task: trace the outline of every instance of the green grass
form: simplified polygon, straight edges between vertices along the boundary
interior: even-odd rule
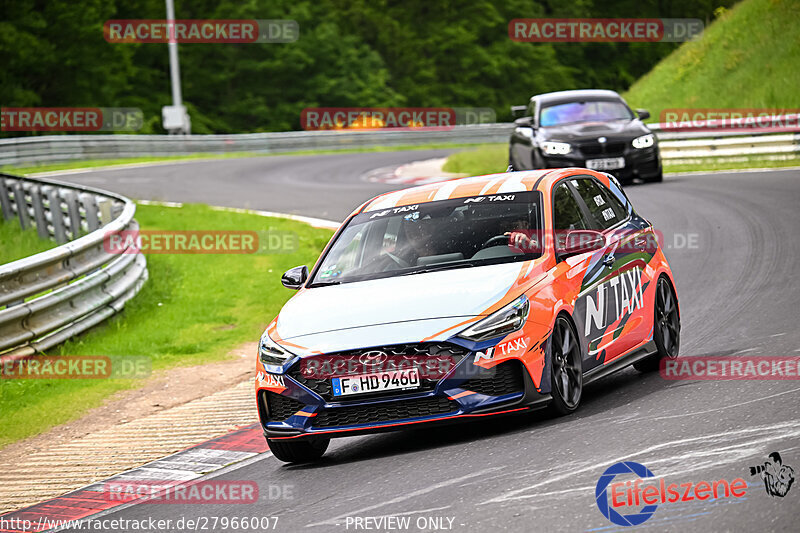
[[[150,157],[142,157],[72,161],[59,163],[46,163],[30,166],[12,166],[8,165],[0,168],[4,172],[24,175],[42,172],[51,172],[76,169],[115,166],[142,163],[172,162],[185,160],[238,158],[247,157],[266,157],[280,155],[319,155],[353,153],[443,149],[461,148],[474,146],[473,144],[439,143],[438,144],[416,145],[381,146],[343,149],[339,150],[313,150],[265,153],[261,152],[247,152],[216,154],[212,153],[204,153],[176,156]]]
[[[470,175],[480,175],[503,172],[507,169],[508,163],[508,144],[487,144],[481,145],[471,150],[460,151],[448,157],[443,169],[446,172],[460,173]]]
[[[624,96],[632,108],[646,108],[651,112],[654,122],[659,122],[661,110],[673,108],[759,108],[800,109],[800,70],[797,65],[800,54],[800,10],[796,0],[743,0],[728,11],[721,12],[718,17],[705,31],[699,40],[685,43],[634,84]]]
[[[473,150],[458,152],[450,156],[443,167],[443,171],[462,173],[470,176],[487,174],[506,171],[507,163],[507,144],[485,144]],[[682,164],[674,164],[664,161],[664,170],[665,174],[681,172],[695,172],[760,168],[771,168],[794,167],[800,166],[800,158],[774,161],[756,157],[744,158],[740,161],[728,161],[718,162],[711,160],[702,163]]]
[[[39,239],[35,228],[30,228],[24,231],[21,228],[17,220],[4,220],[0,216],[0,265],[2,265],[38,253],[45,251],[58,245],[53,241]]]
[[[263,329],[293,292],[280,286],[280,275],[287,269],[302,264],[311,265],[333,232],[313,228],[295,221],[213,210],[202,205],[185,205],[180,208],[140,205],[136,217],[144,230],[268,230],[296,232],[299,239],[299,248],[291,253],[239,255],[147,255],[150,278],[136,297],[128,302],[123,313],[85,334],[62,345],[48,355],[142,355],[150,358],[153,370],[222,360],[231,349],[245,342],[257,340]],[[75,419],[116,391],[136,387],[141,381],[128,379],[72,380],[6,380],[0,382],[0,447]]]

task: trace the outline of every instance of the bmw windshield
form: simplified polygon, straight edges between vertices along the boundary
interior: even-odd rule
[[[366,212],[355,216],[340,233],[324,257],[311,282],[310,287],[460,268],[536,259],[541,253],[537,236],[541,227],[541,195],[537,192],[522,192],[446,200]]]
[[[599,100],[590,101],[563,103],[542,108],[540,115],[540,125],[544,127],[558,126],[586,122],[605,122],[619,120],[632,120],[634,116],[628,107],[620,101]]]

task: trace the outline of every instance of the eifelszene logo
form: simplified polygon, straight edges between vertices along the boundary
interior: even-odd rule
[[[648,468],[641,464],[630,461],[613,464],[598,479],[595,494],[597,506],[602,514],[617,526],[632,526],[642,524],[652,516],[660,504],[682,502],[714,500],[731,497],[740,498],[745,497],[748,484],[743,478],[737,478],[731,481],[725,480],[673,483],[669,483],[663,478],[649,482],[644,480],[656,477]],[[615,480],[616,476],[626,477],[626,480]],[[621,512],[629,509],[635,511],[625,514]]]

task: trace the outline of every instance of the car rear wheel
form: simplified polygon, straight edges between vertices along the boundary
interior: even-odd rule
[[[306,439],[294,441],[283,441],[266,438],[270,450],[276,458],[284,462],[291,463],[304,463],[316,461],[321,458],[327,449],[330,442],[329,438],[318,438]]]
[[[645,179],[644,181],[648,183],[664,182],[663,181],[663,171],[661,170],[660,169],[657,175],[653,176]]]
[[[571,321],[563,315],[558,315],[553,330],[550,346],[551,378],[551,391],[552,401],[549,409],[558,416],[569,414],[578,408],[582,393],[582,380],[583,376],[581,355],[577,335]]]
[[[664,275],[659,278],[656,289],[654,324],[654,339],[657,351],[654,355],[634,364],[634,368],[643,372],[651,372],[659,369],[660,361],[665,358],[673,359],[678,357],[680,342],[680,319],[678,311],[677,300],[671,285]]]

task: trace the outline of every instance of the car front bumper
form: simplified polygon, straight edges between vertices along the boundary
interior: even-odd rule
[[[526,412],[546,406],[551,399],[550,395],[538,391],[521,361],[515,360],[502,362],[488,372],[471,364],[474,354],[470,353],[450,372],[428,390],[398,392],[361,399],[357,397],[346,400],[319,393],[309,381],[286,375],[282,378],[286,389],[279,393],[262,389],[257,392],[259,418],[266,437],[277,440],[322,437],[339,437],[399,430],[406,428],[447,424],[486,417]]]

